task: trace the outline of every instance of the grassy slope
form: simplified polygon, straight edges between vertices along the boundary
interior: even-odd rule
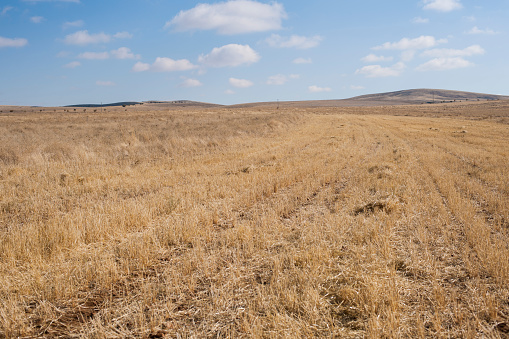
[[[71,114],[0,116],[0,331],[3,336],[157,337],[170,336],[320,337],[327,336],[356,337],[446,337],[505,336],[509,321],[509,233],[509,168],[507,163],[509,130],[501,103],[496,106],[461,106],[334,109],[296,109],[289,111],[236,110]],[[466,111],[470,119],[429,117]],[[487,121],[476,121],[477,117],[492,117]]]

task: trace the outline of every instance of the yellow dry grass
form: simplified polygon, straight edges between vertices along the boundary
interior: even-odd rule
[[[504,338],[509,334],[509,127],[501,113],[505,104],[500,102],[495,115],[486,112],[487,105],[468,106],[468,119],[461,117],[458,106],[363,108],[220,109],[169,111],[111,111],[104,113],[11,113],[0,115],[0,337],[164,338],[197,337],[308,338],[312,337],[369,338],[425,337]],[[454,116],[437,118],[444,110]]]

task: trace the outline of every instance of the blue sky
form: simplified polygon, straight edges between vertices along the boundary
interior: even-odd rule
[[[0,105],[32,105],[51,106],[84,103],[184,99],[225,104],[261,101],[339,99],[365,94],[415,88],[437,88],[508,95],[509,61],[509,0],[411,0],[390,2],[377,0],[291,0],[268,1],[238,0],[225,1],[161,0],[0,0]]]

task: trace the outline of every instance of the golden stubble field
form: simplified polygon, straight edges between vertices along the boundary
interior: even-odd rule
[[[110,110],[106,112],[9,112],[0,114],[0,337],[165,338],[217,337],[288,338],[332,337],[343,338],[379,337],[505,338],[509,337],[509,106],[506,102],[480,104],[342,108],[268,108],[171,110]]]

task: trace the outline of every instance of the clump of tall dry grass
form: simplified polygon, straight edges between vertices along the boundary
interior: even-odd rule
[[[204,110],[42,114],[4,115],[0,140],[0,334],[5,337],[253,337],[504,337],[509,321],[508,213],[505,207],[509,201],[507,151],[508,127],[497,123],[440,119],[336,114],[342,110],[253,110],[210,109]],[[469,133],[455,134],[466,125]]]

